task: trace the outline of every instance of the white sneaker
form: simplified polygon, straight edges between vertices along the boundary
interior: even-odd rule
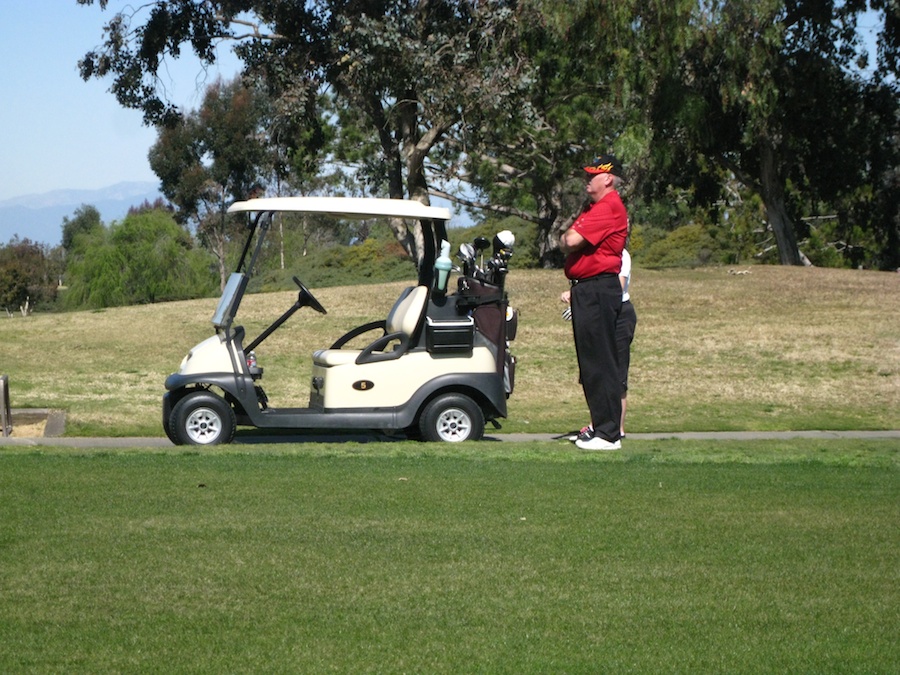
[[[594,429],[589,425],[582,428],[578,433],[570,435],[567,440],[574,442],[580,440],[588,440],[594,437]]]
[[[596,436],[588,440],[577,440],[575,443],[577,447],[583,450],[598,451],[602,451],[617,450],[621,449],[621,442],[619,441],[611,442],[597,436]]]

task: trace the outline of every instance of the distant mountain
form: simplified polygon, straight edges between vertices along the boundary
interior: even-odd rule
[[[94,206],[100,212],[102,221],[107,224],[123,219],[131,207],[140,205],[146,201],[152,202],[161,196],[157,184],[150,182],[124,182],[109,187],[95,190],[58,190],[42,194],[23,196],[0,201],[0,245],[5,245],[15,236],[56,247],[62,239],[62,222],[65,217],[71,218],[76,209],[84,205]]]

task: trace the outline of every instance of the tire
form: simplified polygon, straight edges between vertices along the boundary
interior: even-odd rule
[[[162,409],[162,425],[165,433],[168,438],[173,444],[178,445],[180,444],[178,439],[171,429],[173,418],[171,406],[170,407],[168,397],[164,397]]]
[[[163,428],[167,437],[173,444],[177,445],[181,444],[178,438],[172,430],[172,425],[174,422],[174,416],[170,413],[168,417],[163,416]]]
[[[420,418],[419,427],[423,441],[429,441],[458,442],[480,440],[483,435],[485,422],[483,414],[479,406],[470,397],[460,394],[446,394],[431,401],[424,409]]]
[[[220,397],[207,391],[188,394],[175,405],[170,419],[168,433],[175,437],[176,445],[213,445],[230,443],[233,438],[236,426],[236,420],[232,408]]]

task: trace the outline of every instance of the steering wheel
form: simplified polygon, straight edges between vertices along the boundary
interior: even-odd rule
[[[293,276],[293,280],[300,290],[300,296],[298,300],[303,304],[310,306],[315,310],[323,314],[327,314],[327,311],[303,283],[299,280],[297,276]]]

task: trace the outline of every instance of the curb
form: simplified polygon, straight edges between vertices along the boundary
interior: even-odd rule
[[[814,431],[787,431],[765,432],[746,431],[726,432],[673,432],[628,434],[627,440],[703,440],[734,441],[806,439],[900,439],[900,430],[846,431]],[[154,448],[175,447],[170,440],[164,437],[53,437],[46,436],[32,438],[0,437],[0,446],[51,446],[85,448]],[[232,445],[248,444],[321,442],[328,443],[346,443],[391,442],[405,439],[379,434],[326,434],[319,433],[306,435],[238,435]],[[512,433],[483,436],[485,442],[550,442],[569,443],[565,439],[569,435]]]

